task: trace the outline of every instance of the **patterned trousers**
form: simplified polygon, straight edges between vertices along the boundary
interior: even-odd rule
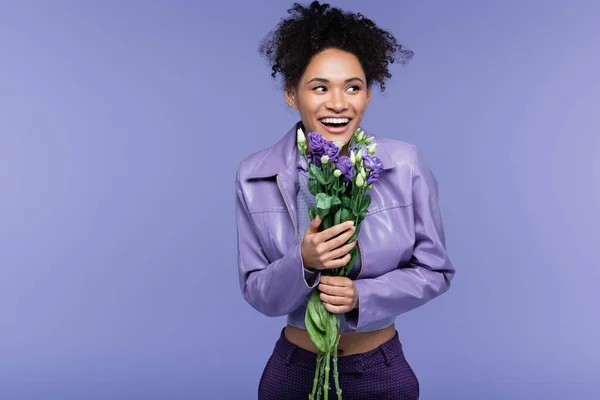
[[[393,338],[375,349],[365,353],[338,357],[339,382],[342,393],[343,400],[351,400],[355,399],[366,400],[417,400],[419,396],[419,381],[404,356],[397,332]],[[258,400],[284,400],[307,399],[312,390],[316,364],[316,354],[301,348],[291,343],[286,339],[282,330],[281,335],[275,345],[274,350],[266,365],[260,380],[258,392]],[[336,400],[335,386],[331,372],[329,399]],[[333,372],[333,362],[330,368]]]

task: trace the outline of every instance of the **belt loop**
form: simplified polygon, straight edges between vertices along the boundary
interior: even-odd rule
[[[285,362],[287,367],[288,366],[291,364],[292,357],[294,353],[296,350],[296,345],[290,343],[289,346],[289,348],[287,349],[286,360]]]
[[[385,364],[389,367],[391,363],[390,364],[390,360],[386,350],[383,346],[380,346],[379,348],[384,358]]]

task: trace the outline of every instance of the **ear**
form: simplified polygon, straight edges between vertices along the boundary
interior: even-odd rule
[[[295,91],[291,86],[287,85],[284,91],[284,98],[289,107],[292,108],[296,109],[296,95]]]
[[[369,105],[371,100],[372,93],[371,88],[368,88],[367,91],[367,105]]]

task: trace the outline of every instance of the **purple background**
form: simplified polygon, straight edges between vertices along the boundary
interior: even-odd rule
[[[285,106],[279,83],[271,79],[269,67],[256,51],[259,41],[278,22],[292,2],[275,1],[199,2],[189,1],[0,1],[0,399],[37,399],[251,399],[285,318],[264,318],[243,301],[238,288],[233,180],[240,159],[277,141],[298,118]],[[362,126],[374,133],[418,144],[438,177],[449,251],[458,273],[448,294],[396,319],[407,357],[421,381],[422,399],[600,399],[600,316],[599,206],[600,202],[600,4],[596,1],[428,2],[355,0],[332,3],[368,15],[417,53],[408,67],[392,66],[393,77],[383,95],[376,91]]]

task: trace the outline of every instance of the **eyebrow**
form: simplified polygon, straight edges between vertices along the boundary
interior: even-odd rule
[[[312,79],[307,82],[307,86],[310,82],[317,81],[327,83],[330,81],[324,78],[317,77]],[[345,82],[346,83],[356,80],[357,80],[364,84],[363,80],[358,77],[351,77],[353,78],[346,79]]]

